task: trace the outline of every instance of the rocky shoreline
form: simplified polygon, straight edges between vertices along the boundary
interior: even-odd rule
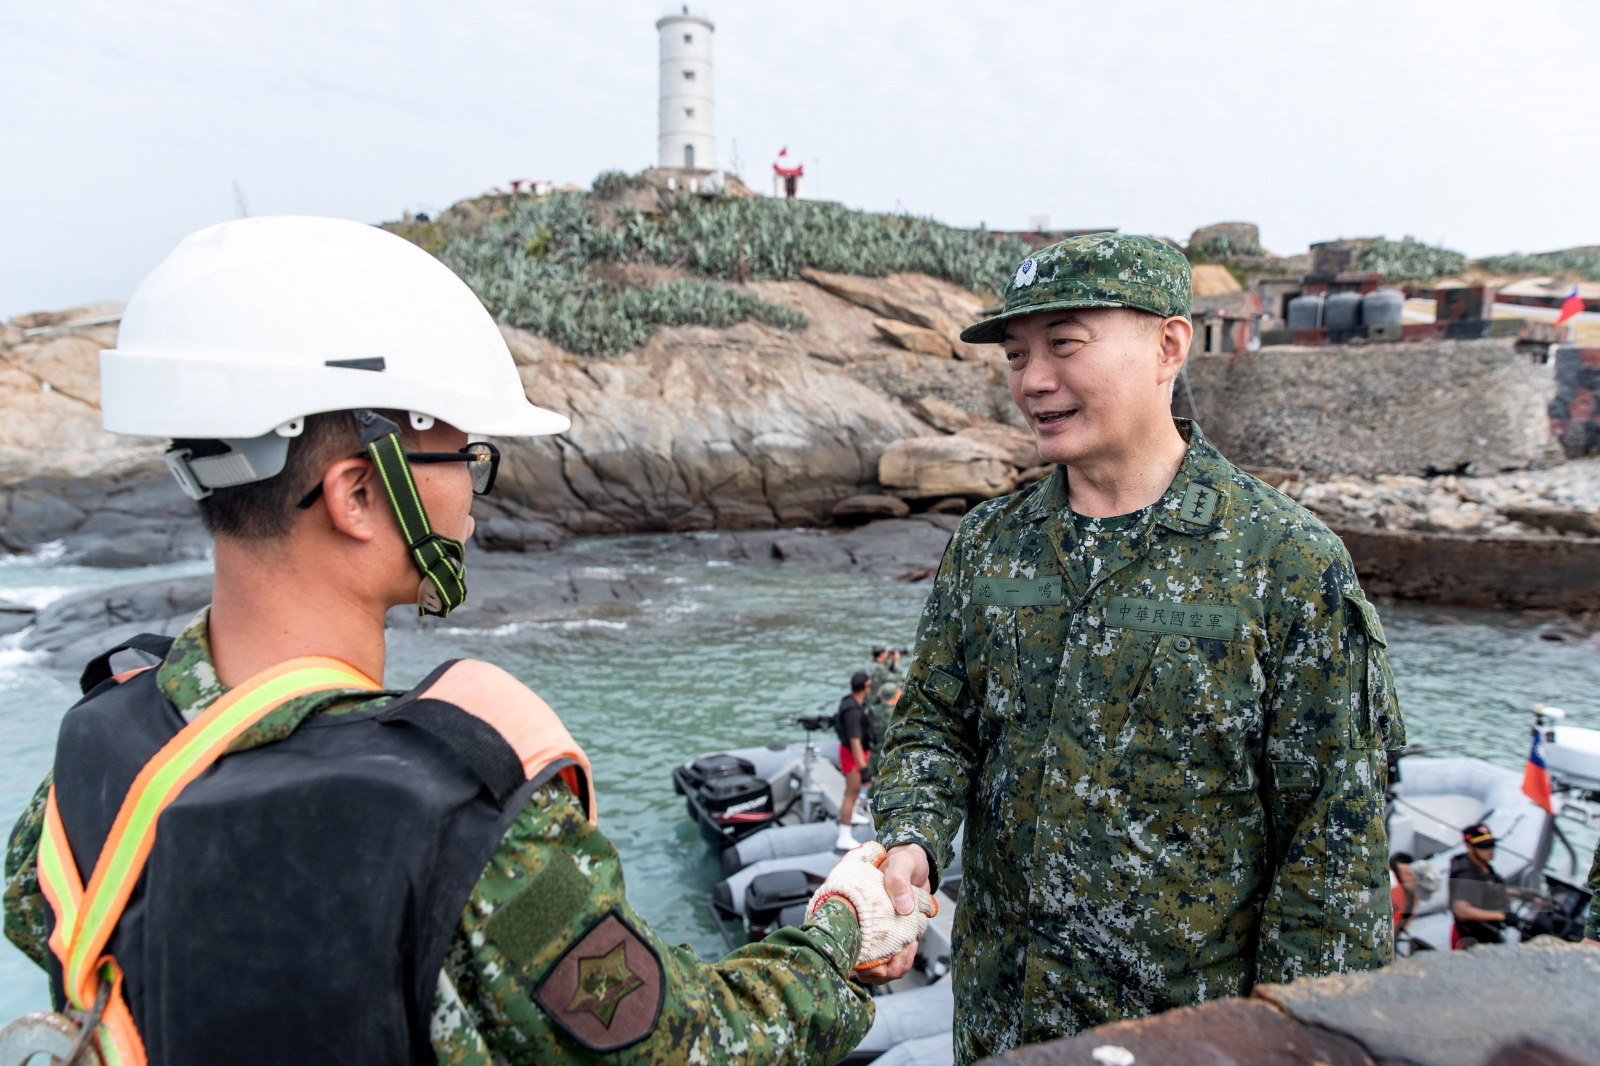
[[[977,501],[1025,486],[1048,473],[1012,409],[999,352],[959,342],[959,328],[977,315],[987,298],[931,277],[911,274],[866,278],[809,271],[798,281],[748,283],[762,299],[804,312],[809,326],[798,334],[748,321],[729,327],[663,327],[642,348],[613,359],[579,358],[524,330],[502,328],[531,398],[573,415],[573,429],[558,437],[506,442],[499,486],[477,511],[476,573],[494,572],[493,595],[452,620],[500,619],[548,605],[645,595],[632,588],[594,588],[563,570],[563,544],[596,533],[725,531],[694,550],[731,552],[725,560],[792,559],[846,565],[897,578],[929,577],[957,517]],[[1379,597],[1565,612],[1591,628],[1600,606],[1600,458],[1487,476],[1416,476],[1420,462],[1450,469],[1459,439],[1412,447],[1396,471],[1356,477],[1260,468],[1258,474],[1310,508],[1344,537],[1371,592]],[[62,562],[120,569],[204,558],[209,548],[191,508],[158,459],[163,442],[115,437],[100,430],[96,352],[115,341],[114,306],[14,319],[0,329],[0,550],[17,554],[56,544]],[[170,619],[195,598],[190,585],[142,592],[112,606],[75,605],[110,626]],[[1298,423],[1266,416],[1237,430],[1232,457],[1247,466],[1286,454],[1280,444]],[[24,606],[0,604],[0,633],[34,627],[28,639],[55,653],[70,649]],[[1372,369],[1361,393],[1374,403],[1384,387]],[[1298,355],[1284,365],[1290,380],[1305,370]],[[1495,424],[1528,420],[1496,409]]]

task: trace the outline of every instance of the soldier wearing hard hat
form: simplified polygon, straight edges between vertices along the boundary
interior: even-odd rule
[[[444,616],[464,600],[471,497],[492,489],[499,453],[468,435],[527,436],[564,431],[567,418],[531,404],[497,326],[467,287],[425,251],[380,230],[329,218],[258,218],[226,223],[187,237],[143,283],[127,307],[116,348],[102,354],[104,423],[111,431],[173,438],[165,459],[215,538],[214,600],[176,639],[135,638],[157,665],[115,674],[108,653],[87,667],[84,699],[65,715],[52,771],[14,831],[7,856],[6,935],[50,973],[55,1002],[105,1062],[226,1063],[578,1061],[625,1053],[629,1061],[837,1061],[861,1038],[872,1016],[869,997],[850,975],[881,981],[904,972],[926,916],[895,916],[869,852],[848,855],[818,894],[808,921],[710,964],[661,940],[627,903],[617,851],[599,828],[588,759],[549,706],[508,673],[483,661],[446,662],[410,691],[384,691],[384,612],[401,603]]]

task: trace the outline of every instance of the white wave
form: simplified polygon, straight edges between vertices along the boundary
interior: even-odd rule
[[[43,543],[30,552],[20,554],[0,556],[0,568],[17,567],[21,568],[52,564],[66,555],[65,541],[57,540]]]
[[[630,629],[630,622],[602,619],[575,619],[552,624],[552,627],[563,631],[571,631],[587,629],[602,629],[620,631]]]
[[[728,568],[733,566],[732,561],[718,560],[707,560],[705,564],[707,568]]]
[[[0,598],[37,609],[43,609],[56,600],[78,590],[71,586],[30,586],[8,587],[0,586]]]
[[[0,691],[3,691],[24,680],[24,675],[33,670],[44,666],[49,655],[41,650],[25,650],[19,647],[0,645]],[[4,639],[8,642],[14,641],[18,634]]]

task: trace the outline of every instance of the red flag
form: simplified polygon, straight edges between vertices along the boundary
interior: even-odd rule
[[[1553,814],[1550,782],[1543,755],[1543,739],[1538,728],[1532,729],[1532,744],[1525,771],[1522,790],[1533,802],[1545,810],[1547,814]]]
[[[1579,294],[1578,284],[1574,284],[1570,292],[1563,302],[1559,315],[1555,323],[1557,327],[1584,311],[1584,303]]]

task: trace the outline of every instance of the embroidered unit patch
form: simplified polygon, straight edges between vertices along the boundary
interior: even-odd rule
[[[655,1028],[662,1004],[664,982],[661,961],[648,943],[613,910],[600,919],[561,957],[540,984],[535,999],[556,1023],[584,1048],[598,1052],[611,1052],[639,1042]]]

